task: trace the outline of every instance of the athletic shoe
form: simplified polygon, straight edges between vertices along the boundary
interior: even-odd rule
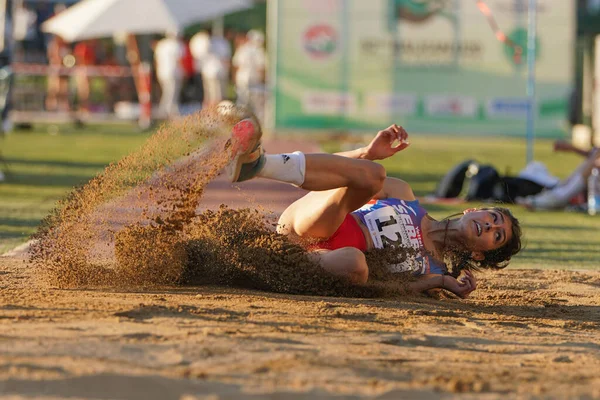
[[[261,140],[262,133],[257,121],[253,118],[245,118],[233,126],[230,144],[231,157],[231,161],[225,168],[225,172],[228,179],[231,183],[246,181],[255,177],[263,167],[265,162],[264,151],[261,145]]]

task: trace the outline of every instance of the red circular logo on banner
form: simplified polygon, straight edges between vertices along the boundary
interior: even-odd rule
[[[338,44],[338,38],[337,33],[334,28],[328,25],[315,25],[306,30],[304,34],[304,48],[312,57],[321,59],[332,55],[337,50]]]

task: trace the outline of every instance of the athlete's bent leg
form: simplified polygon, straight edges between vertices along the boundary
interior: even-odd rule
[[[385,169],[380,165],[368,160],[363,160],[328,154],[304,154],[299,152],[275,155],[265,155],[260,143],[261,133],[257,122],[252,118],[245,118],[234,127],[232,135],[232,146],[234,150],[231,162],[226,169],[228,176],[232,182],[244,181],[257,176],[294,184],[312,192],[290,205],[282,215],[279,222],[279,232],[287,234],[291,233],[301,236],[317,238],[328,238],[338,229],[348,213],[362,206],[381,190],[386,176]]]
[[[293,184],[310,191],[323,191],[347,186],[371,188],[373,172],[385,175],[384,168],[367,160],[360,160],[329,154],[313,154],[305,155],[300,152],[284,154],[265,154],[261,144],[262,133],[259,125],[255,118],[249,116],[244,118],[233,127],[231,141],[231,161],[226,167],[228,178],[233,182],[239,182],[258,177],[272,179]],[[223,105],[223,113],[227,112],[227,106]]]
[[[324,154],[307,155],[306,179],[302,187],[312,191],[289,206],[281,215],[278,229],[280,233],[297,235],[303,237],[326,239],[334,234],[349,213],[359,208],[374,197],[382,189],[386,174],[385,169],[379,164],[366,160],[351,159],[339,156]]]

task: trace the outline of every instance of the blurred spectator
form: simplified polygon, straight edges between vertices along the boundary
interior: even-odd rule
[[[216,39],[210,36],[208,32],[202,31],[193,36],[190,45],[191,50],[194,57],[196,69],[200,70],[202,78],[203,94],[203,106],[215,105],[224,99],[228,74],[226,66],[229,63],[224,61],[227,57],[227,47],[228,43],[225,38],[220,37]]]
[[[49,111],[69,111],[68,93],[69,85],[67,76],[60,74],[60,69],[63,65],[63,61],[70,53],[69,47],[63,39],[58,36],[54,36],[50,42],[48,48],[48,53],[49,67],[47,81],[48,87],[46,101],[46,109]]]
[[[196,76],[195,72],[194,59],[191,53],[189,42],[184,42],[184,54],[181,60],[181,64],[183,69],[184,75],[182,94],[182,102],[190,102],[194,101],[197,97],[196,92],[196,81],[195,83]]]
[[[170,118],[179,114],[179,100],[181,92],[184,73],[181,63],[181,59],[183,58],[185,51],[184,45],[176,33],[168,33],[166,37],[158,41],[155,51],[156,70],[157,78],[161,87],[162,93],[159,108],[166,116]]]
[[[264,49],[264,34],[255,30],[248,31],[246,42],[236,49],[232,62],[235,70],[235,81],[237,96],[237,103],[244,105],[249,105],[251,92],[253,89],[257,89],[263,86],[265,74],[266,60],[266,55]]]
[[[219,60],[221,64],[221,72],[219,78],[220,84],[221,100],[228,97],[227,92],[229,86],[232,55],[232,50],[230,42],[227,38],[219,35],[213,35],[211,39],[211,51]]]
[[[213,46],[213,42],[211,41],[210,49],[202,63],[202,70],[204,93],[205,97],[203,102],[204,106],[209,106],[218,104],[224,97],[224,91],[223,82],[226,78],[226,73],[225,68],[219,56],[215,52]]]
[[[76,44],[73,52],[76,60],[75,81],[76,83],[79,111],[84,112],[89,112],[90,86],[90,78],[88,74],[87,67],[96,65],[97,63],[96,53],[97,43],[95,40],[86,40]]]
[[[229,81],[233,83],[233,76],[232,78],[231,68],[233,53],[233,51],[236,47],[236,39],[238,34],[235,30],[228,28],[224,30],[224,38],[227,42],[229,45],[229,50],[230,52],[228,70],[229,68]]]
[[[204,102],[204,85],[202,71],[202,65],[207,56],[210,51],[210,35],[205,31],[201,31],[192,36],[189,44],[191,53],[194,60],[194,67],[196,76],[195,79],[197,87],[198,101]]]
[[[576,154],[585,158],[585,159],[567,178],[559,182],[555,185],[547,188],[538,194],[525,197],[520,197],[516,198],[516,203],[520,204],[531,210],[545,210],[560,209],[565,207],[572,203],[581,203],[585,201],[584,195],[587,188],[587,180],[593,168],[600,167],[600,148],[593,148],[589,151],[580,149],[565,141],[559,140],[554,143],[554,151],[570,152]]]

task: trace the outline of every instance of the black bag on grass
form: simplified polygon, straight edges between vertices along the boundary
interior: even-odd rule
[[[496,169],[489,165],[479,166],[477,173],[473,175],[470,179],[467,193],[465,197],[467,201],[494,199],[494,188],[500,183],[501,185],[501,179]]]
[[[453,198],[458,197],[462,190],[466,175],[469,166],[476,162],[473,160],[466,160],[455,166],[442,178],[437,187],[434,195],[439,198]]]
[[[523,197],[540,193],[544,187],[530,180],[518,177],[500,176],[497,170],[493,167],[489,165],[479,165],[475,160],[466,160],[452,168],[442,179],[439,183],[435,192],[435,196],[441,198],[454,198],[459,197],[463,189],[465,182],[468,177],[468,185],[465,198],[468,201],[496,201],[506,203],[514,203],[516,197]]]

